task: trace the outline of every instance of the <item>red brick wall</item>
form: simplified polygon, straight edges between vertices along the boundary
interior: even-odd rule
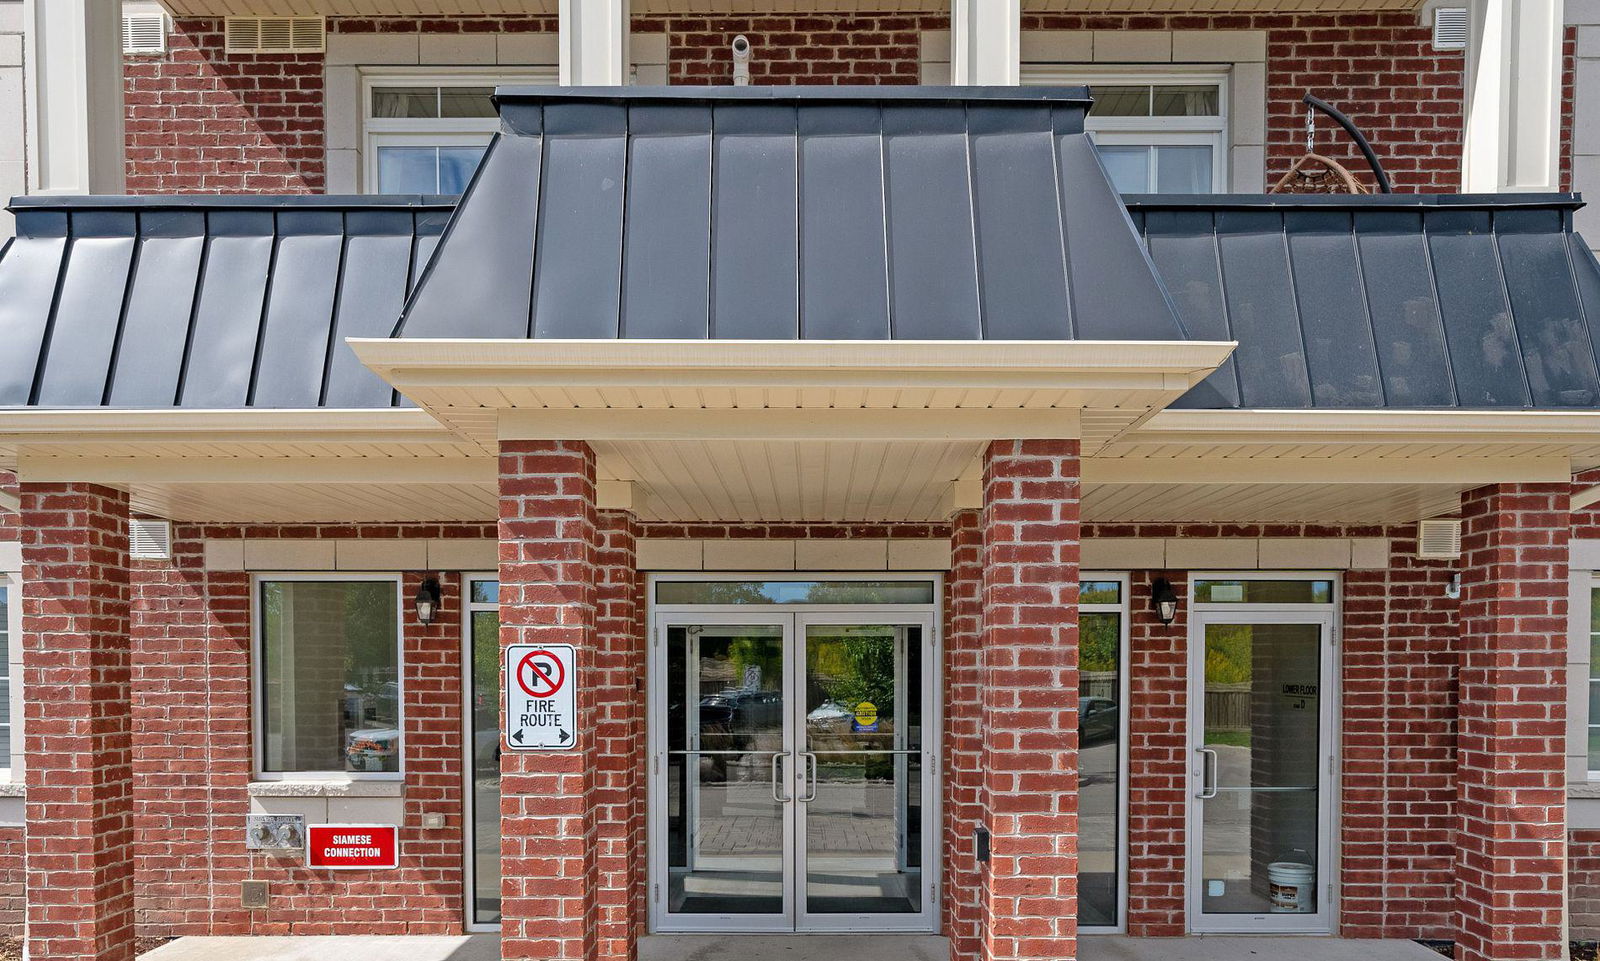
[[[946,642],[943,683],[945,727],[944,736],[943,822],[944,880],[942,930],[951,939],[954,958],[974,958],[978,955],[980,935],[979,878],[975,856],[975,832],[982,822],[982,736],[981,721],[984,659],[982,649],[982,532],[979,512],[965,509],[952,518],[952,564],[945,591]]]
[[[1416,12],[1361,13],[1208,14],[1071,16],[1061,15],[1024,16],[1022,29],[1109,30],[1254,30],[1267,32],[1267,186],[1271,186],[1304,151],[1305,108],[1299,99],[1309,90],[1348,114],[1373,144],[1398,192],[1455,192],[1459,190],[1461,133],[1463,124],[1462,83],[1463,55],[1458,51],[1434,51],[1429,27],[1420,24]],[[1369,186],[1373,180],[1359,152],[1329,118],[1318,115],[1316,151],[1342,163]]]
[[[1459,905],[1456,956],[1463,961],[1542,960],[1566,957],[1563,935],[1566,775],[1567,562],[1570,527],[1567,484],[1511,484],[1480,488],[1462,497],[1463,535],[1456,855]]]
[[[982,818],[992,837],[990,858],[980,869],[983,925],[979,957],[986,961],[1049,961],[1076,957],[1078,842],[1078,705],[1079,445],[1077,440],[992,441],[984,453],[982,532]]]
[[[243,832],[253,765],[249,661],[253,645],[250,574],[204,570],[204,538],[492,538],[492,525],[415,525],[219,526],[178,525],[171,562],[137,561],[133,575],[133,708],[135,756],[136,905],[140,936],[159,937],[191,934],[460,933],[463,910],[462,744],[459,585],[453,577],[442,577],[443,603],[439,619],[427,628],[403,616],[406,784],[401,867],[394,871],[319,872],[306,869],[300,860],[246,851]],[[245,911],[239,907],[241,880],[268,880],[272,897],[267,911]],[[419,590],[420,573],[406,574],[399,589],[406,600]],[[421,817],[434,812],[445,814],[445,829],[423,830]]]
[[[1432,50],[1430,32],[1412,12],[1389,13],[1170,15],[1029,15],[1023,29],[1250,29],[1268,32],[1268,184],[1273,182],[1303,150],[1304,110],[1298,99],[1308,88],[1348,112],[1376,145],[1399,191],[1454,191],[1459,188],[1462,54]],[[219,19],[178,19],[167,57],[128,59],[129,183],[130,192],[321,192],[325,185],[323,138],[323,65],[321,56],[225,56]],[[943,16],[869,13],[751,16],[640,16],[632,22],[636,33],[667,33],[672,84],[714,84],[731,82],[730,40],[740,32],[752,38],[752,82],[785,84],[917,83],[920,31],[948,29]],[[328,23],[331,34],[549,32],[557,28],[553,17],[334,18]],[[1319,122],[1318,148],[1366,178],[1364,162],[1326,118]]]
[[[948,16],[867,13],[848,15],[813,13],[800,15],[637,17],[632,24],[637,33],[666,33],[669,39],[670,83],[677,85],[720,85],[732,83],[731,40],[743,33],[752,43],[750,70],[752,84],[917,84],[920,79],[920,31],[948,29]]]
[[[636,564],[637,522],[631,513],[607,510],[597,514],[597,640],[595,686],[598,690],[595,736],[599,764],[595,794],[599,834],[598,869],[600,874],[599,957],[632,958],[636,938],[643,933],[646,920],[646,761],[648,750],[643,678],[647,669],[643,582]]]
[[[125,62],[127,189],[129,193],[321,193],[324,188],[324,84],[322,55],[225,55],[222,19],[178,19],[169,38],[169,51],[164,57],[132,57]]]
[[[128,704],[130,685],[128,539],[128,495],[90,484],[26,484],[21,491],[23,520],[23,673],[26,810],[27,934],[31,957],[77,961],[131,961],[134,955],[133,772]]]
[[[1569,915],[1570,937],[1575,940],[1583,939],[1590,940],[1600,937],[1600,830],[1572,830],[1568,837],[1568,855],[1567,876],[1569,891]]]
[[[1341,756],[1340,934],[1349,937],[1450,937],[1454,906],[1456,603],[1444,595],[1452,563],[1415,559],[1414,527],[1374,528],[1305,525],[1103,524],[1086,526],[1085,537],[1389,537],[1392,557],[1388,569],[1346,573],[1340,662]],[[1186,741],[1188,664],[1187,575],[1185,571],[1134,571],[1131,578],[1129,748],[1129,932],[1137,936],[1177,936],[1186,932],[1184,889],[1188,762]],[[1182,601],[1174,624],[1165,627],[1147,607],[1153,578],[1167,577]]]

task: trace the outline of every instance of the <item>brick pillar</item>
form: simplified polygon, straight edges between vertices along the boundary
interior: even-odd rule
[[[599,537],[598,570],[598,653],[594,683],[600,700],[596,717],[597,775],[595,802],[597,810],[599,893],[599,958],[623,960],[634,958],[637,938],[645,919],[646,762],[644,688],[646,661],[643,585],[636,563],[637,519],[629,512],[604,510],[598,514]]]
[[[501,757],[502,869],[502,958],[544,961],[592,961],[598,956],[597,765],[600,744],[596,727],[597,705],[597,540],[594,454],[582,442],[506,441],[500,447],[500,603],[502,648],[517,643],[571,643],[577,650],[578,719],[577,746],[571,751],[527,752],[504,750]]]
[[[1188,802],[1187,719],[1188,640],[1188,590],[1185,572],[1140,571],[1130,577],[1128,752],[1128,934],[1137,937],[1179,937],[1186,933],[1185,869]],[[1150,605],[1154,579],[1165,576],[1181,600],[1173,624],[1165,626]]]
[[[943,801],[945,811],[943,929],[950,941],[952,961],[976,961],[980,945],[979,874],[975,854],[974,833],[981,823],[982,775],[982,566],[983,533],[979,511],[965,510],[952,515],[952,564],[947,583],[944,700],[945,711]]]
[[[1562,483],[1487,486],[1464,495],[1458,757],[1457,891],[1459,908],[1456,957],[1462,961],[1550,961],[1564,957],[1563,924],[1565,853],[1566,617],[1569,486]]]
[[[1077,704],[1079,536],[1079,446],[1076,440],[993,441],[985,451],[983,532],[983,817],[992,839],[992,854],[982,873],[982,958],[991,961],[1070,961],[1076,956],[1077,912]]]
[[[122,492],[85,484],[22,484],[21,497],[26,783],[27,922],[30,956],[36,961],[125,961],[134,957],[128,543],[128,499]]]

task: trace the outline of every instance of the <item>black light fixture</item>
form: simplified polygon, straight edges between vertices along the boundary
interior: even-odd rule
[[[1156,578],[1151,585],[1151,607],[1157,614],[1163,625],[1171,625],[1176,616],[1178,605],[1178,598],[1170,582],[1164,578]]]
[[[441,586],[437,577],[429,576],[424,578],[417,594],[414,599],[415,616],[421,625],[431,625],[436,619],[441,601]]]

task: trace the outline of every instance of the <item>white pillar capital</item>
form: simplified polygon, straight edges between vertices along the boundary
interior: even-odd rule
[[[951,82],[955,85],[981,85],[1012,86],[1020,84],[1020,0],[951,0]]]
[[[622,86],[627,84],[629,71],[629,0],[559,0],[559,83],[566,86]]]
[[[1463,151],[1463,191],[1472,192],[1555,191],[1559,187],[1561,76],[1563,37],[1563,3],[1559,0],[1470,0],[1465,80],[1465,127]]]
[[[124,98],[120,0],[24,0],[24,28],[27,33],[28,120],[30,165],[29,192],[50,194],[123,193],[125,186]]]

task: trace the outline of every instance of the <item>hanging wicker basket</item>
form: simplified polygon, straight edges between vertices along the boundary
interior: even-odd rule
[[[1313,194],[1367,194],[1372,191],[1356,179],[1346,167],[1336,161],[1313,152],[1309,152],[1296,160],[1291,167],[1268,192],[1272,193]]]

